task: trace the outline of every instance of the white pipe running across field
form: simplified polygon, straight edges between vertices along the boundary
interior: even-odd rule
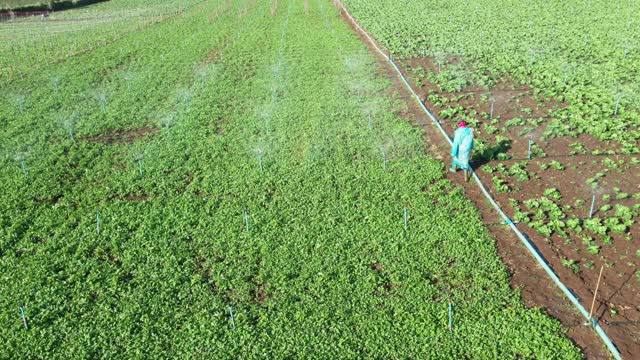
[[[513,222],[503,211],[488,192],[475,172],[471,169],[471,174],[483,193],[507,224],[521,240],[533,256],[546,272],[593,327],[597,333],[606,345],[614,358],[618,360],[622,359],[618,350],[608,337],[597,321],[594,321],[586,310],[580,303],[576,297],[561,281],[542,256],[536,249],[533,243],[517,228]],[[385,53],[373,38],[358,23],[351,15],[344,4],[339,0],[334,0],[340,10],[344,12],[354,26],[367,38],[370,43],[392,66],[400,78],[426,114],[438,128],[450,145],[452,145],[452,140],[443,128],[438,120],[432,112],[428,110],[418,95],[413,89],[389,53]]]

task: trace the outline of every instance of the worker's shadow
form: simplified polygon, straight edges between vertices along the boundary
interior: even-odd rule
[[[499,159],[499,154],[506,154],[511,148],[511,143],[506,141],[497,144],[494,146],[483,149],[483,151],[474,153],[472,157],[471,165],[474,171],[480,168],[484,165],[492,161]]]

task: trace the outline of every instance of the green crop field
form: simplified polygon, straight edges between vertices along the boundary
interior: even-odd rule
[[[384,93],[392,85],[378,73],[379,65],[329,1],[213,0],[172,5],[170,1],[131,0],[99,4],[100,11],[123,11],[159,7],[166,16],[120,28],[99,21],[81,31],[50,36],[35,22],[30,42],[16,44],[16,53],[1,51],[0,102],[0,276],[0,358],[117,358],[121,357],[218,358],[441,358],[446,359],[547,358],[582,358],[558,322],[539,309],[527,309],[509,285],[507,272],[480,217],[461,189],[445,179],[445,164],[424,154],[423,133],[398,115],[399,104]],[[26,24],[0,23],[0,34]]]
[[[512,219],[529,235],[564,283],[574,290],[585,308],[590,306],[600,267],[604,266],[605,277],[598,300],[601,311],[597,318],[604,322],[638,322],[640,318],[640,252],[637,241],[640,237],[640,96],[640,15],[637,1],[505,1],[487,0],[456,2],[440,1],[399,1],[345,0],[345,5],[355,18],[398,63],[427,107],[441,119],[447,132],[452,135],[456,123],[463,118],[473,126],[476,137],[473,164],[480,178]],[[636,327],[609,327],[605,330],[631,359],[640,351],[640,330]]]
[[[463,61],[453,66],[445,66],[445,71],[430,75],[443,90],[458,91],[471,84],[490,87],[507,77],[517,84],[532,86],[537,95],[555,98],[569,105],[552,113],[554,118],[545,133],[547,137],[573,136],[584,133],[593,135],[600,140],[612,142],[623,153],[640,153],[640,82],[638,75],[640,60],[640,14],[637,10],[638,3],[632,0],[620,1],[613,4],[605,0],[553,2],[538,0],[528,2],[526,6],[518,6],[518,1],[484,0],[457,4],[433,1],[404,1],[404,6],[398,6],[395,0],[370,1],[364,0],[345,0],[358,20],[398,57],[417,56],[432,56],[444,65],[452,55]]]

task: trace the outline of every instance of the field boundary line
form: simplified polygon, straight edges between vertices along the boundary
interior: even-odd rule
[[[522,241],[531,254],[550,277],[585,318],[590,325],[592,326],[603,341],[615,359],[622,360],[621,356],[618,350],[597,322],[593,318],[589,318],[589,314],[576,297],[562,282],[529,238],[522,233],[508,216],[504,212],[489,193],[475,172],[471,168],[470,172],[483,193],[504,220],[504,221]],[[334,0],[334,3],[338,5],[340,11],[344,12],[354,26],[368,39],[371,44],[392,66],[400,78],[419,104],[422,109],[426,114],[438,128],[450,145],[453,144],[451,139],[442,126],[440,122],[434,114],[429,110],[426,107],[400,70],[398,66],[393,59],[390,52],[385,53],[375,40],[359,24],[351,15],[341,0]]]

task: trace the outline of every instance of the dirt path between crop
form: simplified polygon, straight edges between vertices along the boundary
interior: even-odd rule
[[[467,197],[477,206],[486,225],[495,240],[498,253],[507,267],[510,275],[510,283],[513,289],[520,292],[522,300],[527,307],[537,307],[559,320],[567,330],[567,334],[581,350],[588,359],[608,359],[612,357],[601,340],[591,328],[583,325],[585,321],[572,304],[538,264],[514,233],[507,226],[495,225],[502,220],[475,183],[466,183],[462,173],[453,174],[449,173],[446,177],[463,188]],[[404,103],[407,107],[401,110],[399,115],[409,120],[413,126],[422,128],[425,132],[425,152],[434,157],[442,160],[448,165],[450,148],[437,128],[424,113],[391,66],[359,31],[345,14],[341,12],[342,18],[352,29],[380,63],[380,74],[389,78],[393,85],[387,90],[388,94]],[[619,331],[612,332],[610,328],[604,328],[625,359],[633,359],[634,342]]]

